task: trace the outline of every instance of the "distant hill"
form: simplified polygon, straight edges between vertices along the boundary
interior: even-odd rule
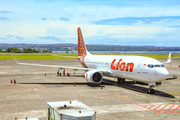
[[[97,45],[87,44],[87,49],[90,51],[180,51],[180,47],[173,47],[151,46],[140,46],[118,45]],[[78,48],[77,44],[72,44],[68,43],[64,44],[11,44],[1,43],[0,45],[0,49],[5,50],[8,48],[12,47],[14,48],[18,48],[22,50],[24,48],[30,48],[42,51],[42,50],[55,51],[77,51],[78,49]]]

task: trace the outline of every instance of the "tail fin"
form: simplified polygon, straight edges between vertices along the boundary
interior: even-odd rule
[[[78,33],[78,56],[92,55],[87,51],[87,50],[85,46],[83,38],[80,27],[79,27],[77,31]]]

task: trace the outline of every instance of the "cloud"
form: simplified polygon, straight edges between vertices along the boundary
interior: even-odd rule
[[[15,37],[13,35],[9,34],[5,36],[9,37],[7,38],[10,38]]]
[[[60,17],[59,20],[65,21],[69,21],[71,20],[65,17]]]
[[[50,20],[54,20],[55,21],[59,20],[64,21],[69,21],[71,20],[65,17],[60,17],[59,19],[57,18],[50,17]],[[42,17],[42,20],[47,20],[49,18],[46,18]]]
[[[135,23],[138,23],[140,21],[144,23],[145,24],[149,24],[153,22],[161,21],[166,20],[171,21],[175,20],[179,20],[180,18],[180,16],[162,16],[160,17],[128,17],[118,18],[110,19],[102,20],[95,22],[95,24],[100,25],[131,25]]]
[[[62,41],[61,42],[63,41],[57,37],[53,36],[45,36],[43,37],[39,36],[38,38],[42,39],[47,40],[60,41],[58,42]]]
[[[0,20],[9,20],[9,18],[4,17],[0,17]]]
[[[47,18],[42,17],[42,20],[47,20]]]
[[[6,40],[8,39],[4,37],[0,37],[1,40]]]
[[[18,27],[15,29],[8,31],[8,34],[19,36],[23,37],[24,38],[33,38],[37,36],[45,36],[46,28],[49,24],[48,24],[44,22],[40,22],[42,23],[30,24],[26,24],[20,27]]]
[[[23,40],[25,38],[16,36],[14,37],[19,40]]]
[[[6,10],[16,11],[16,14],[10,14],[10,11],[0,11],[0,25],[2,29],[0,33],[1,39],[15,39],[10,42],[19,42],[14,40],[19,38],[14,36],[19,36],[23,38],[25,42],[38,43],[36,42],[43,43],[58,43],[57,41],[61,39],[66,42],[77,42],[77,26],[82,28],[83,35],[86,42],[91,43],[115,44],[117,42],[118,44],[124,42],[124,44],[135,43],[144,44],[148,44],[155,40],[158,42],[164,40],[162,43],[167,40],[177,46],[177,43],[172,41],[180,38],[179,34],[180,28],[180,18],[176,17],[180,15],[180,4],[177,4],[177,1],[155,1],[157,0],[149,1],[118,1],[116,0],[112,2],[106,0],[106,1],[100,0],[102,1],[71,1],[72,2],[64,1],[51,2],[47,3],[42,0],[37,0],[43,2],[43,4],[34,0],[33,1],[23,2],[14,2],[3,4],[4,8],[12,8]],[[165,18],[163,16],[170,16]],[[9,35],[15,35],[12,37]],[[11,19],[7,21],[7,19]],[[177,16],[174,18],[172,17]]]
[[[6,37],[0,37],[1,40],[23,40],[25,38],[17,36],[16,36],[9,34],[7,35],[4,36]]]
[[[14,12],[6,11],[0,11],[1,14],[12,13]]]

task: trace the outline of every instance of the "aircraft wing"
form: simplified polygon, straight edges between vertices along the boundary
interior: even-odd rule
[[[80,67],[59,66],[59,65],[30,64],[30,63],[19,63],[17,62],[17,64],[19,64],[19,65],[43,66],[43,67],[55,67],[55,68],[59,68],[59,69],[66,69],[67,68],[67,69],[73,69],[73,70],[85,70],[85,71],[89,71],[89,70],[98,70],[101,71],[102,73],[108,73],[109,74],[109,73],[112,73],[109,70],[93,69],[92,68],[80,68]],[[16,60],[17,61],[17,60]]]
[[[38,64],[24,63],[19,63],[12,54],[11,54],[16,62],[16,64],[22,65],[26,65],[37,66],[52,67],[58,68],[60,69],[64,69],[68,68],[66,69],[80,70],[86,70],[84,71],[95,70],[91,68],[86,68],[74,67],[64,66],[54,65],[50,65]],[[101,71],[103,73],[112,73],[108,70],[102,70],[104,69],[98,71]],[[94,69],[97,70],[99,69]]]
[[[170,64],[171,62],[171,53],[170,51],[169,56],[167,60],[167,62],[163,62],[162,64]]]
[[[37,64],[23,63],[18,63],[17,61],[17,64],[22,65],[26,65],[39,66],[50,67],[54,67],[62,69],[66,68],[76,70],[87,70],[87,71],[92,69],[88,68],[84,68],[74,67],[63,66],[55,65],[49,65]]]

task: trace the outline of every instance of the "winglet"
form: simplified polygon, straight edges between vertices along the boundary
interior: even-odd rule
[[[171,63],[171,53],[170,51],[169,56],[167,60],[167,62]]]
[[[12,56],[16,62],[17,65],[18,63],[18,62],[12,54],[11,52],[11,54]]]
[[[171,52],[170,52],[166,63],[165,61],[163,64],[170,64],[171,62]]]

